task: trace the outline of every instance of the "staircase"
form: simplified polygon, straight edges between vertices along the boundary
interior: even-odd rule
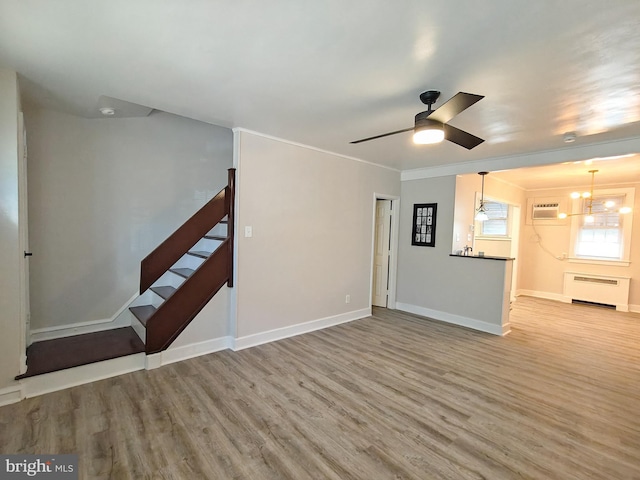
[[[136,319],[132,326],[145,344],[145,351],[147,355],[164,351],[196,316],[209,301],[224,285],[233,287],[233,213],[235,182],[235,169],[230,169],[228,185],[163,242],[141,262],[140,296],[129,309]]]
[[[140,295],[128,308],[132,315],[131,327],[122,328],[32,343],[27,350],[27,372],[15,378],[20,379],[138,353],[143,351],[148,355],[165,351],[209,301],[225,285],[233,287],[233,231],[235,184],[235,169],[228,169],[228,185],[164,241],[141,262]]]

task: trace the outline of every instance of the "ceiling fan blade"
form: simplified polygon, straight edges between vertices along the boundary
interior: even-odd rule
[[[402,133],[414,130],[414,126],[409,128],[405,129],[387,133],[375,136],[362,139],[350,142],[352,144],[356,144],[376,139],[401,133]]]
[[[459,92],[429,115],[429,118],[442,123],[447,123],[454,117],[480,100],[484,98],[484,96],[467,93],[463,92]]]
[[[445,139],[450,141],[470,150],[484,142],[484,140],[469,133],[447,124],[444,125]]]

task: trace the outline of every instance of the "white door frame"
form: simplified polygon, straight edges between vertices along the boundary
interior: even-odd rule
[[[511,232],[511,248],[510,255],[513,259],[514,257],[512,270],[511,293],[511,302],[516,301],[516,294],[518,287],[519,253],[520,233],[522,221],[522,209],[520,205],[513,204],[512,207]]]
[[[372,221],[371,244],[370,248],[371,254],[370,264],[371,266],[369,284],[369,302],[371,302],[373,291],[373,276],[375,257],[375,248],[376,200],[391,200],[392,215],[391,216],[390,241],[389,266],[389,291],[387,304],[387,308],[392,309],[396,309],[396,294],[397,272],[398,239],[399,231],[400,196],[392,195],[379,193],[374,193],[372,201]]]
[[[27,193],[27,156],[26,135],[23,112],[19,112],[18,119],[18,184],[19,206],[19,239],[20,251],[29,252],[27,202],[28,198]],[[30,345],[30,310],[29,287],[29,257],[25,255],[21,259],[20,282],[20,374],[25,373],[27,368],[26,348]]]

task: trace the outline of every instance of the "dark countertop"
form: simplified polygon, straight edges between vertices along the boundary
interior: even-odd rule
[[[481,256],[477,255],[473,255],[469,256],[454,254],[450,254],[449,256],[465,258],[481,259],[494,260],[507,261],[511,260],[515,260],[515,258],[509,257],[488,256],[488,255]]]

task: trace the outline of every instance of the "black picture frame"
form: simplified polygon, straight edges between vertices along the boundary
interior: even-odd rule
[[[435,247],[437,215],[437,203],[424,203],[420,204],[414,204],[413,212],[412,245],[417,246]]]

